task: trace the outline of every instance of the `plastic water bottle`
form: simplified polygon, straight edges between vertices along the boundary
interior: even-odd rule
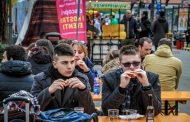
[[[99,95],[100,93],[100,87],[99,78],[96,77],[94,80],[94,84],[93,88],[94,92],[94,95]]]

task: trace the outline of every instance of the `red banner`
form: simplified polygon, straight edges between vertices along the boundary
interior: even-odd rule
[[[59,27],[61,35],[62,38],[67,39],[71,39],[81,41],[85,41],[85,43],[87,39],[86,38],[86,0],[56,0],[57,16],[58,14]],[[77,23],[77,13],[79,9],[79,13],[78,24]],[[78,37],[77,34],[77,24],[78,26]],[[80,3],[80,6],[78,6],[78,3]]]

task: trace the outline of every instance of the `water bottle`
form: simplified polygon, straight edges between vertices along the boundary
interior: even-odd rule
[[[100,93],[100,87],[99,78],[96,77],[94,80],[94,84],[93,88],[94,92],[94,95],[99,95]]]

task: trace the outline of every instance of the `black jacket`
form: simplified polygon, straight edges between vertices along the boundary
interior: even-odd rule
[[[37,52],[30,57],[29,56],[28,61],[31,63],[32,67],[32,73],[35,75],[48,69],[50,65],[52,60],[51,59],[50,55],[49,54],[45,54],[41,51],[39,51]]]
[[[151,84],[152,88],[151,90],[145,91],[142,89],[142,85],[136,80],[137,84],[135,87],[137,87],[131,92],[130,93],[130,108],[135,109],[137,110],[139,114],[141,114],[145,115],[147,106],[148,104],[148,94],[153,94],[153,100],[155,111],[155,115],[159,114],[161,110],[161,96],[160,85],[158,77],[158,75],[153,73],[147,72],[147,76],[150,84]],[[120,76],[122,73],[121,69],[118,69],[114,71],[104,75],[102,78],[103,82],[102,93],[102,109],[105,114],[107,114],[107,110],[112,108],[113,109],[119,109],[121,113],[122,103],[126,103],[125,102],[126,95],[122,94],[119,92]],[[134,82],[129,82],[131,83],[135,82],[133,81]]]
[[[158,41],[159,43],[160,39],[165,38],[166,33],[168,33],[169,26],[167,20],[163,17],[159,17],[158,19],[154,21],[152,26],[153,38],[153,44],[157,46],[158,46]]]
[[[81,107],[79,106],[84,107],[84,112],[90,114],[94,112],[95,112],[95,107],[90,93],[88,89],[82,90],[82,91],[75,88],[71,88],[67,87],[63,89],[65,90],[58,90],[53,94],[55,95],[51,95],[48,90],[49,86],[53,83],[52,79],[43,72],[38,74],[35,77],[35,81],[32,87],[31,92],[34,96],[36,96],[39,102],[42,111],[47,110],[59,108],[68,108]],[[85,75],[81,73],[76,70],[76,72],[74,76],[78,78],[87,86],[88,81],[87,81],[88,79]]]
[[[127,29],[128,25],[127,24],[129,20],[129,37],[126,36],[126,39],[131,39],[136,38],[137,28],[137,22],[132,16],[131,18],[127,20],[126,17],[123,17],[123,19],[120,23],[120,24],[124,24],[125,26],[125,31],[127,36],[128,34],[127,33]]]
[[[5,98],[9,97],[9,95],[10,95],[21,90],[24,90],[29,92],[32,86],[33,80],[34,82],[33,75],[30,73],[32,72],[31,68],[31,64],[29,62],[14,60],[10,61],[8,61],[1,64],[0,75],[0,101],[1,101]]]
[[[147,17],[143,17],[141,20],[141,22],[139,26],[141,27],[141,31],[139,33],[139,37],[138,38],[146,37],[150,37],[152,35],[151,28],[151,23],[148,19]]]

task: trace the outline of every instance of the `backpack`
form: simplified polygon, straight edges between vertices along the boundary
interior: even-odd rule
[[[94,122],[98,122],[98,117],[96,113],[94,113],[90,115],[86,113],[76,112],[72,110],[74,109],[61,108],[59,109],[55,109],[42,112],[39,114],[38,119],[39,122],[91,122],[92,119]]]

